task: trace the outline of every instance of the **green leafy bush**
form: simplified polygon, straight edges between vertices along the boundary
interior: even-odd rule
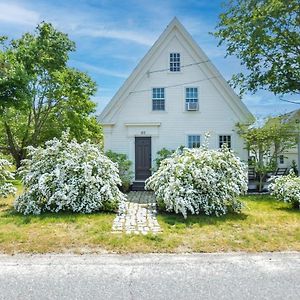
[[[117,163],[119,171],[119,174],[122,184],[121,188],[123,192],[127,192],[130,190],[130,186],[132,182],[133,174],[133,173],[131,169],[132,162],[128,159],[126,154],[117,153],[110,150],[105,153],[107,157],[111,159],[113,162]]]
[[[296,176],[298,176],[298,168],[296,163],[295,160],[292,160],[292,162],[290,168],[292,169]]]

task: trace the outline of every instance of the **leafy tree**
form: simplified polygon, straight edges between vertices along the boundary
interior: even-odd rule
[[[5,107],[14,106],[18,106],[22,102],[18,100],[21,99],[25,100],[29,95],[29,91],[27,88],[27,84],[29,79],[28,75],[25,70],[23,64],[18,62],[12,53],[7,51],[6,52],[0,51],[0,112],[3,113]],[[5,45],[6,37],[0,37],[0,46],[6,49]]]
[[[229,0],[225,5],[225,12],[220,15],[220,21],[216,28],[217,30],[214,35],[220,39],[220,44],[226,44],[227,55],[235,55],[240,59],[242,64],[249,70],[248,74],[239,73],[233,76],[233,83],[235,87],[239,86],[242,93],[246,90],[254,92],[260,88],[268,89],[276,94],[300,93],[300,4],[299,0]]]
[[[1,112],[0,119],[0,149],[5,152],[9,152],[13,157],[18,168],[22,159],[26,157],[27,145],[38,146],[50,139],[60,136],[63,131],[70,127],[70,135],[81,141],[88,138],[100,143],[102,136],[101,128],[92,114],[95,110],[96,104],[89,99],[96,92],[96,85],[88,75],[68,66],[69,53],[75,50],[75,44],[63,33],[56,30],[51,24],[44,22],[38,25],[35,34],[26,33],[19,39],[13,40],[8,44],[2,41],[2,47],[0,51],[0,71],[4,75],[0,82],[0,97],[1,101],[0,108]]]
[[[278,163],[278,156],[288,149],[292,148],[296,144],[297,134],[295,130],[296,123],[284,123],[281,118],[271,118],[261,127],[256,127],[252,124],[237,124],[238,132],[244,140],[246,145],[246,148],[253,159],[249,161],[249,165],[253,166],[259,178],[259,190],[262,190],[264,180],[266,179],[267,173],[276,171]]]

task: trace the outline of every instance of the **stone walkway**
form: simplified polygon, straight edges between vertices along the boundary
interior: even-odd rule
[[[153,192],[145,191],[131,191],[127,196],[127,200],[124,211],[120,211],[116,217],[113,224],[112,228],[113,232],[117,233],[126,232],[126,234],[146,234],[150,232],[155,234],[161,232],[161,229],[156,218],[156,208],[155,197]]]

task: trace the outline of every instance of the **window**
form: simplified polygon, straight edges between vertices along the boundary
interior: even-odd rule
[[[181,68],[180,63],[180,53],[170,53],[170,71],[173,72],[180,72]]]
[[[280,155],[279,158],[279,162],[280,164],[284,164],[284,155]]]
[[[196,148],[200,147],[200,135],[189,135],[188,138],[188,148]]]
[[[198,110],[198,88],[192,87],[188,88],[186,88],[185,102],[186,110]]]
[[[157,111],[161,110],[165,110],[165,95],[164,88],[153,88],[152,95],[152,110]]]
[[[221,148],[223,144],[227,144],[227,147],[230,148],[231,148],[231,136],[229,135],[220,135],[219,138],[219,148]]]

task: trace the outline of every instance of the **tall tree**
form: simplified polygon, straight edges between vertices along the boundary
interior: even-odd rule
[[[70,127],[70,134],[80,141],[88,138],[101,143],[102,134],[101,129],[92,113],[95,111],[96,104],[89,99],[96,92],[96,85],[88,75],[68,66],[69,53],[75,50],[75,44],[63,33],[56,30],[51,24],[44,22],[38,25],[34,34],[26,33],[19,39],[13,40],[7,45],[2,43],[2,50],[0,50],[0,73],[5,74],[0,81],[0,108],[1,112],[0,119],[0,150],[9,152],[13,157],[18,168],[22,159],[26,158],[26,147],[30,145],[37,146],[56,136],[60,136],[62,131]]]
[[[224,44],[226,47],[227,55],[236,55],[250,72],[245,74],[241,73],[234,75],[232,80],[234,87],[239,87],[243,93],[246,90],[254,92],[261,88],[267,89],[276,94],[300,94],[300,0],[229,0],[224,6],[226,11],[220,15],[220,20],[214,35],[220,39],[219,45]]]

